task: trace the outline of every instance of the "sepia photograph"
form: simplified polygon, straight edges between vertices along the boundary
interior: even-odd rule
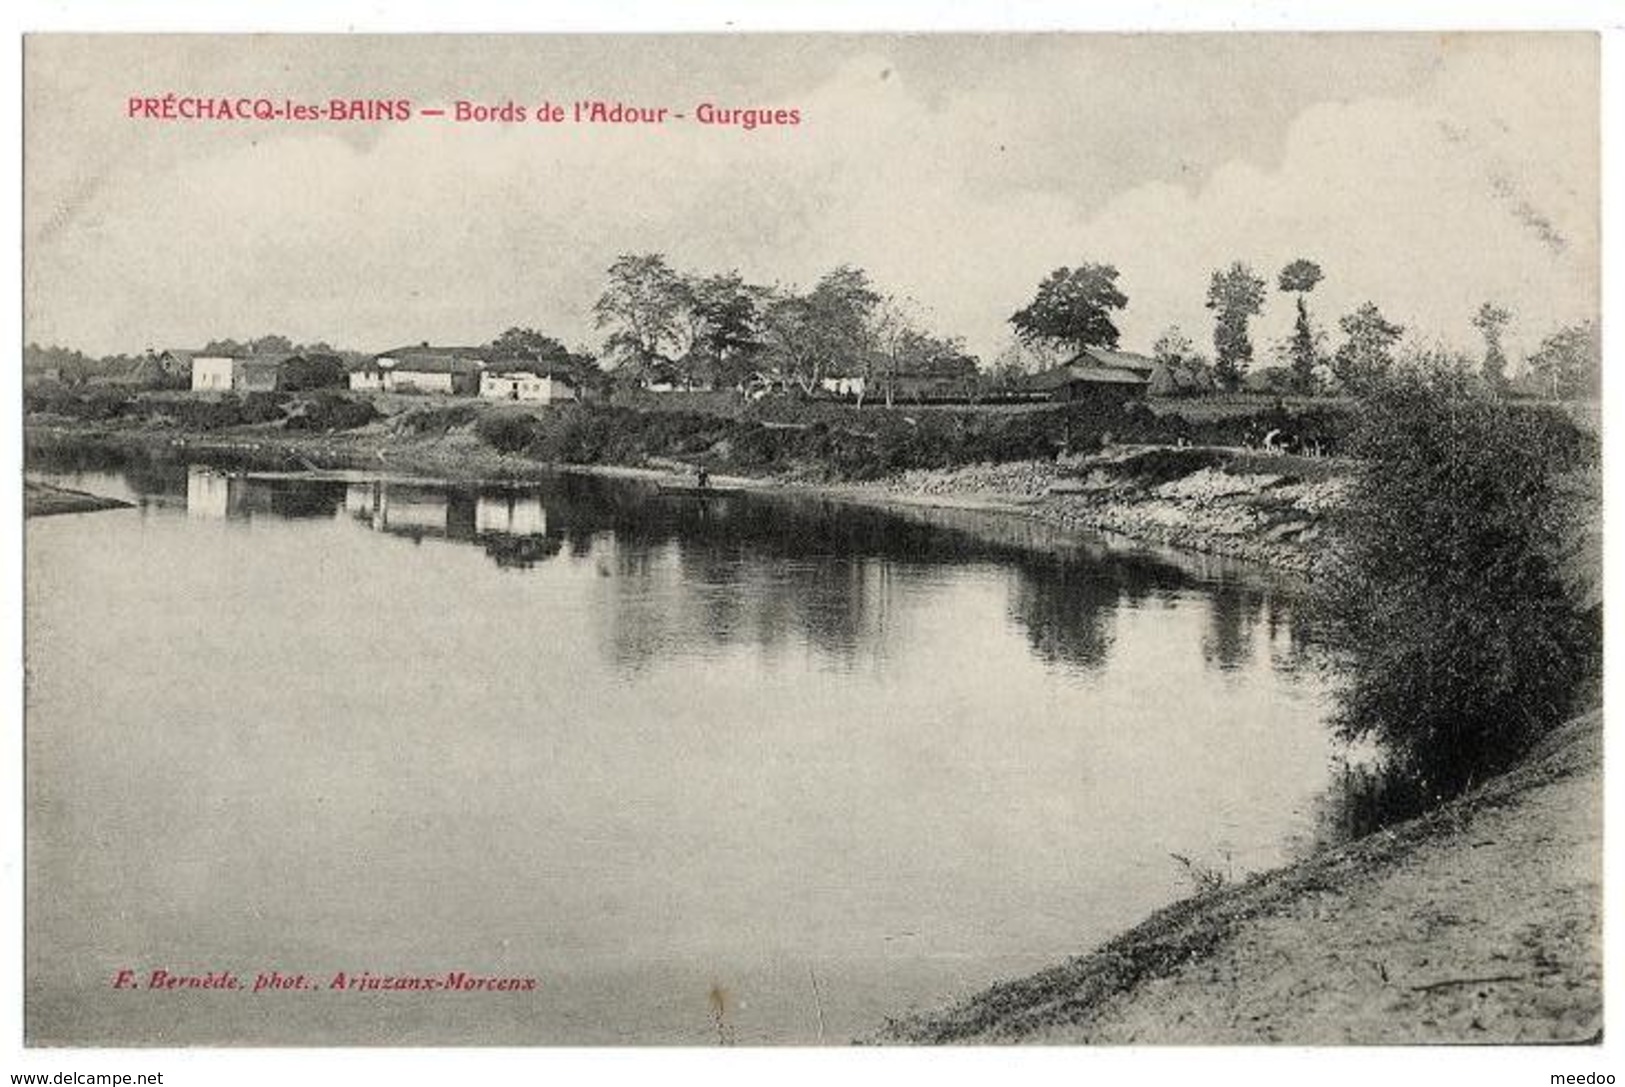
[[[42,32],[21,36],[23,641],[21,1042],[29,1051],[270,1047],[1583,1046],[1551,1069],[1590,1070],[1603,1038],[1602,37],[1594,31],[371,34]]]

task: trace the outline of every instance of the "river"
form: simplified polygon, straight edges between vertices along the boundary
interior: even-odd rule
[[[1194,888],[1193,867],[1235,877],[1284,862],[1312,835],[1328,779],[1327,699],[1292,588],[1228,564],[1056,533],[996,515],[886,512],[807,496],[660,497],[647,483],[569,475],[515,487],[409,480],[268,478],[176,462],[35,463],[38,478],[136,503],[129,509],[27,522],[26,1035],[37,1044],[274,1044],[833,1043],[1086,950]],[[333,988],[334,976],[431,977],[534,978],[525,991],[432,992]],[[152,973],[304,976],[307,987],[272,991],[146,988]]]

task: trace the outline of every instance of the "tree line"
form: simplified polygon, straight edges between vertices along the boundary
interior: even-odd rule
[[[963,377],[975,374],[979,363],[959,338],[939,335],[926,327],[919,305],[906,297],[882,292],[863,269],[843,264],[822,275],[810,288],[749,283],[736,271],[721,273],[686,272],[673,268],[662,253],[621,254],[608,269],[607,285],[592,309],[596,324],[606,335],[601,362],[622,382],[690,388],[736,388],[747,391],[796,390],[811,395],[830,377],[863,377],[853,388],[860,401],[875,386],[890,399],[900,374]]]
[[[920,303],[877,286],[863,268],[839,264],[808,287],[750,283],[738,272],[680,271],[661,253],[626,253],[613,260],[591,314],[603,338],[601,350],[571,349],[538,328],[512,327],[484,345],[500,356],[521,356],[565,368],[580,385],[816,393],[832,378],[861,378],[840,389],[856,396],[883,395],[890,404],[901,376],[966,380],[978,376],[995,388],[1068,361],[1087,348],[1119,348],[1117,316],[1129,303],[1116,266],[1093,262],[1056,268],[1040,281],[1030,302],[1008,317],[1013,342],[985,367],[960,338],[932,328]],[[1309,299],[1326,274],[1316,261],[1298,257],[1279,269],[1275,291],[1292,297],[1296,315],[1291,333],[1273,348],[1273,360],[1260,367],[1251,326],[1270,298],[1270,283],[1242,260],[1211,272],[1204,305],[1213,313],[1212,354],[1201,351],[1178,326],[1169,326],[1151,346],[1152,359],[1172,375],[1175,389],[1188,392],[1253,388],[1276,393],[1368,395],[1406,362],[1400,344],[1407,331],[1369,301],[1336,319],[1341,341],[1333,348],[1312,314]],[[1553,398],[1596,396],[1600,386],[1600,345],[1595,324],[1587,321],[1557,330],[1527,357],[1519,392]],[[339,371],[370,355],[321,342],[301,345],[280,334],[244,340],[214,339],[202,350],[220,354],[277,353],[316,358],[328,369],[299,377],[313,387],[342,381]],[[1484,301],[1472,318],[1484,344],[1479,359],[1453,359],[1498,394],[1512,387],[1503,339],[1514,314],[1494,301]],[[143,357],[120,354],[95,359],[69,349],[28,344],[24,353],[25,372],[56,370],[70,380],[127,367]]]
[[[1343,340],[1332,350],[1312,317],[1308,298],[1326,276],[1316,261],[1298,257],[1279,269],[1274,289],[1294,297],[1296,316],[1291,334],[1274,348],[1274,364],[1258,370],[1261,386],[1271,392],[1307,395],[1336,392],[1366,396],[1394,375],[1404,359],[1398,348],[1407,329],[1388,319],[1374,302],[1365,302],[1336,321]],[[1092,347],[1115,349],[1120,345],[1114,314],[1126,308],[1129,300],[1118,284],[1119,272],[1113,265],[1089,262],[1056,269],[1039,284],[1033,301],[1009,319],[1022,346],[1036,352],[1039,366],[1049,365]],[[1212,271],[1204,304],[1214,315],[1211,357],[1200,351],[1178,326],[1170,326],[1151,347],[1154,361],[1193,379],[1186,385],[1234,391],[1246,386],[1257,355],[1250,322],[1262,314],[1269,296],[1269,282],[1243,261]],[[1526,360],[1530,381],[1525,391],[1560,398],[1597,395],[1600,383],[1600,347],[1595,325],[1588,321],[1563,328],[1547,337]],[[1483,354],[1476,364],[1480,378],[1492,391],[1503,392],[1510,386],[1502,334],[1514,315],[1496,302],[1485,301],[1472,319],[1483,338]],[[1004,362],[1013,369],[1030,368],[1031,363],[1015,355]]]

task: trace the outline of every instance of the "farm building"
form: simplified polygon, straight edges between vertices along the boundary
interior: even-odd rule
[[[348,378],[351,390],[474,395],[479,391],[481,374],[486,367],[485,352],[480,348],[457,347],[436,347],[426,343],[413,347],[406,347],[383,353],[352,370]]]
[[[198,353],[191,357],[191,387],[194,391],[237,392],[274,391],[277,387],[281,366],[291,355],[252,355],[248,356],[208,355]]]
[[[545,404],[578,399],[576,387],[568,372],[562,368],[525,360],[501,360],[480,375],[479,395],[486,398],[524,401]]]
[[[1025,390],[1047,394],[1051,400],[1066,402],[1083,401],[1123,401],[1147,394],[1155,367],[1153,360],[1131,353],[1090,347],[1084,349],[1070,361],[1056,368],[1029,376],[1021,385]]]

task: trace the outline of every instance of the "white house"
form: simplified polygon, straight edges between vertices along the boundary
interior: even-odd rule
[[[230,391],[233,387],[233,371],[238,360],[230,356],[211,356],[198,354],[193,356],[191,370],[191,386],[192,390],[217,391]]]
[[[368,360],[351,369],[348,375],[348,386],[353,391],[382,392],[385,388],[385,370],[378,365],[376,360]]]
[[[231,392],[275,391],[282,365],[290,356],[251,355],[242,357],[197,354],[191,358],[191,388],[195,391]]]
[[[551,371],[541,374],[518,370],[504,373],[482,372],[480,380],[479,395],[486,398],[516,400],[547,404],[563,401],[572,401],[578,398],[574,385],[561,373]]]

